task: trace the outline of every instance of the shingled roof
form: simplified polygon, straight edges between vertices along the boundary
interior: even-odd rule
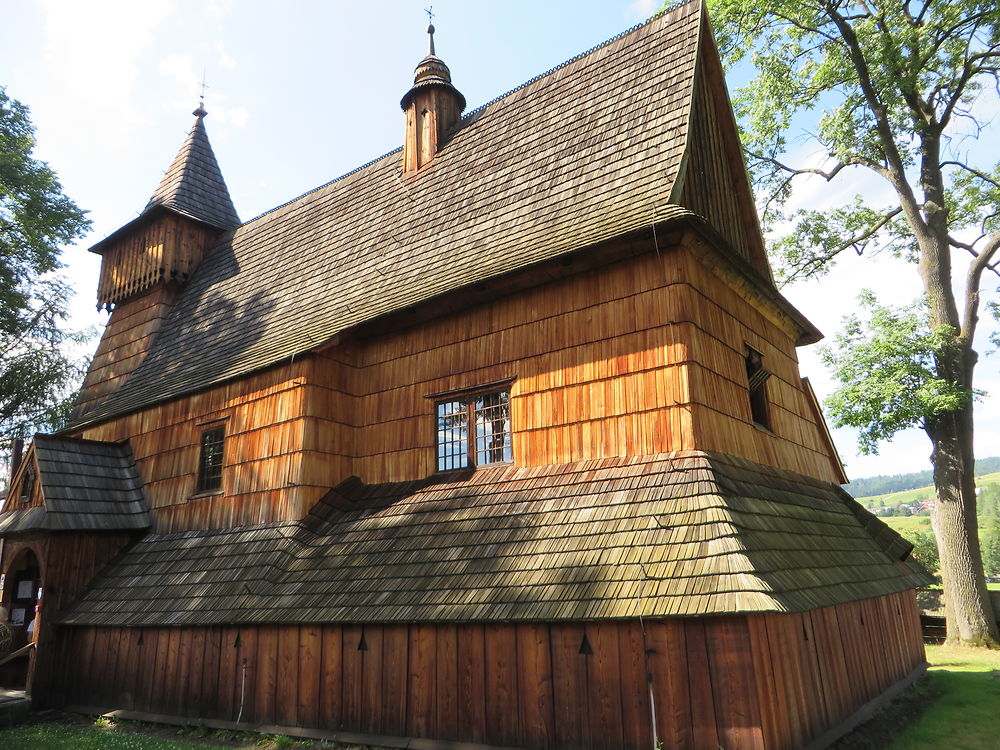
[[[164,207],[224,230],[231,229],[241,224],[207,135],[204,123],[205,110],[200,106],[195,112],[196,120],[183,145],[144,210],[144,214],[159,206]]]
[[[151,516],[143,491],[143,483],[139,475],[128,443],[113,443],[40,435],[36,435],[33,442],[33,458],[38,468],[37,479],[41,487],[43,506],[9,510],[0,514],[0,534],[6,535],[33,530],[59,531],[107,531],[148,529],[151,525]]]
[[[685,153],[698,54],[705,28],[700,2],[691,2],[622,34],[466,115],[430,165],[404,176],[399,149],[247,223],[211,251],[172,308],[147,357],[118,392],[76,417],[76,426],[135,409],[249,373],[321,345],[345,329],[475,283],[650,226],[655,221],[696,220],[690,212],[670,202]]]
[[[116,560],[60,619],[69,624],[146,626],[250,623],[570,620],[804,610],[901,591],[929,582],[925,572],[904,562],[912,547],[837,487],[728,456],[691,452],[653,456],[607,459],[556,466],[480,470],[463,478],[368,486],[355,479],[332,491],[303,523],[148,536]]]

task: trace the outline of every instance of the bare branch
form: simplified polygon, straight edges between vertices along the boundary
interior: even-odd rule
[[[967,276],[965,292],[965,305],[963,327],[959,339],[966,348],[971,348],[978,320],[978,311],[980,303],[980,289],[982,273],[989,267],[996,271],[995,264],[991,267],[990,262],[1000,249],[1000,233],[996,233],[990,237],[985,248],[975,258],[970,264]]]
[[[858,254],[862,253],[871,239],[894,218],[902,212],[902,207],[896,207],[882,216],[869,227],[836,246],[829,252],[821,256],[814,257],[804,266],[788,276],[785,282],[786,284],[801,278],[807,278],[836,257],[843,251],[853,247]]]
[[[947,160],[940,163],[940,167],[953,166],[966,170],[980,179],[991,184],[1000,189],[1000,182],[994,179],[982,172],[962,162],[951,160]]]

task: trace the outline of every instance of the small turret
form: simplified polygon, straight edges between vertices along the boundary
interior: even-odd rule
[[[98,292],[98,305],[109,309],[123,301],[145,293],[162,284],[182,283],[194,273],[205,252],[224,232],[239,226],[240,222],[208,138],[204,123],[207,113],[202,104],[193,112],[196,120],[184,143],[148,203],[139,216],[91,248],[91,252],[101,255],[103,260]]]
[[[427,30],[429,37],[429,53],[417,66],[414,73],[414,85],[404,96],[400,103],[406,115],[406,128],[403,155],[404,172],[416,171],[431,160],[443,145],[448,132],[458,120],[466,105],[465,97],[452,85],[450,71],[447,65],[436,55],[434,45],[434,27],[432,23]]]

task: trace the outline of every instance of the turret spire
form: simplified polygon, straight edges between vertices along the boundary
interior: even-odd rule
[[[466,104],[465,97],[452,85],[449,67],[436,55],[434,40],[435,26],[431,23],[427,27],[428,39],[428,54],[417,66],[414,72],[414,85],[403,97],[400,104],[406,115],[406,132],[404,144],[404,172],[415,171],[431,160],[444,144],[448,132],[457,121]],[[432,8],[427,8],[428,18],[433,20]]]

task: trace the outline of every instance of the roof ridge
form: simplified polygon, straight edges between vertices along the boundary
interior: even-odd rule
[[[452,128],[452,132],[457,131],[485,109],[532,84],[614,42],[644,27],[666,15],[688,4],[699,2],[701,0],[680,0],[671,5],[664,7],[643,21],[632,26],[604,41],[562,62],[467,112]],[[402,151],[403,147],[399,146],[347,172],[305,192],[298,196],[264,211],[239,226],[246,226],[301,199],[369,167],[394,154]]]

